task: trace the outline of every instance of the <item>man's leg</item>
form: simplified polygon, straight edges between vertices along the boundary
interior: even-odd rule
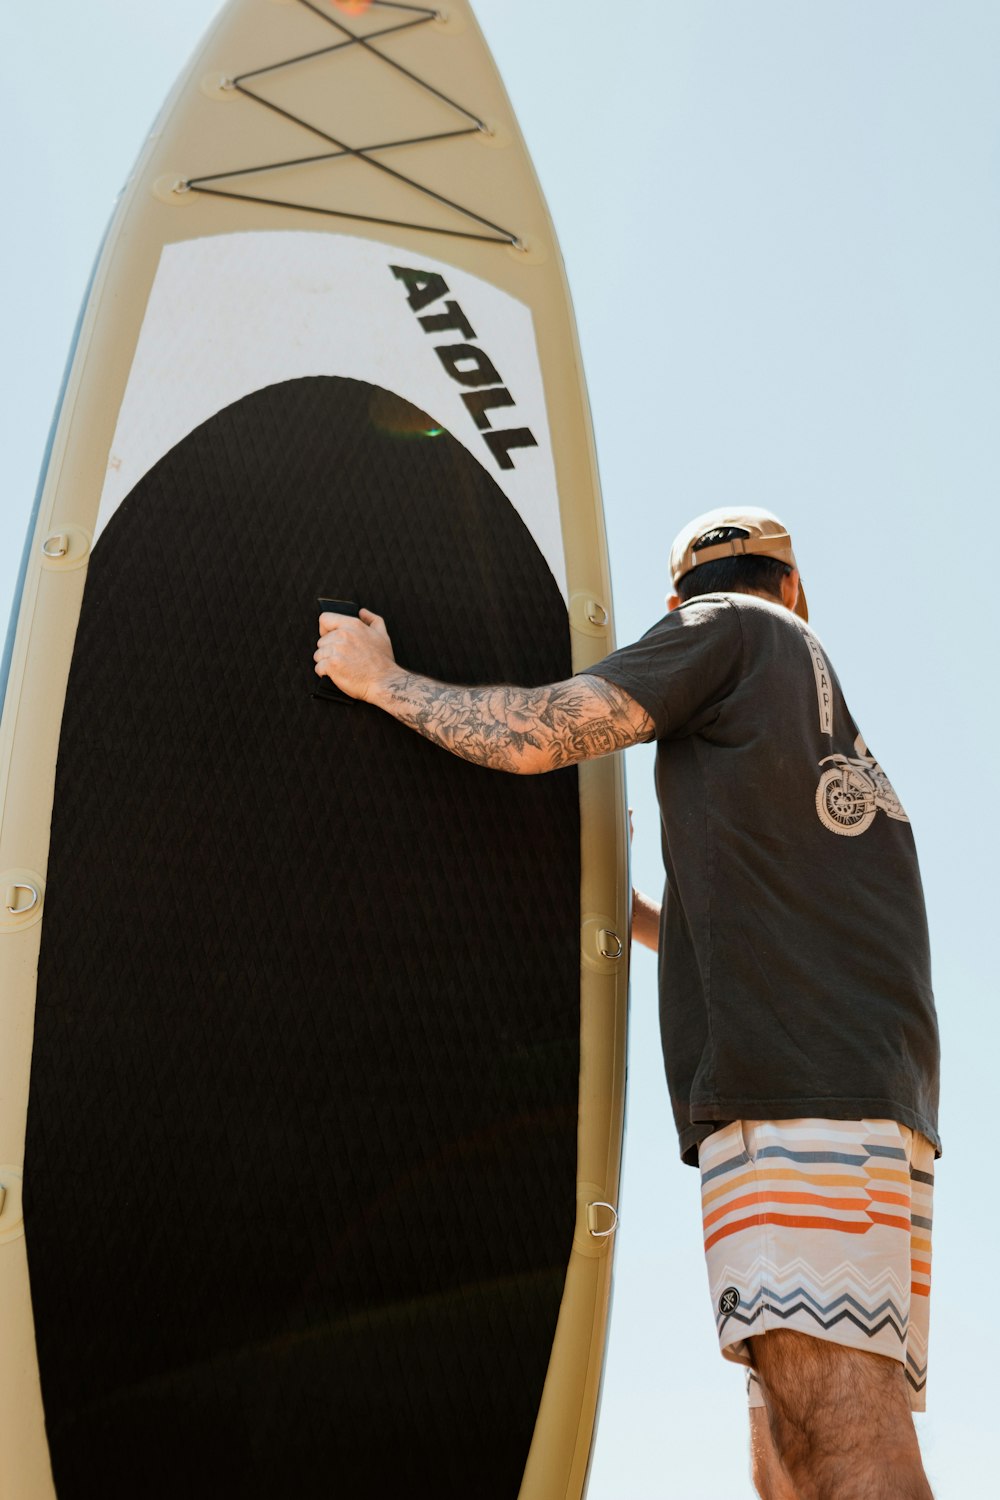
[[[799,1500],[798,1495],[776,1449],[769,1425],[767,1410],[763,1407],[752,1407],[749,1412],[750,1422],[750,1443],[752,1480],[761,1500]]]
[[[925,1476],[912,1419],[903,1365],[897,1360],[819,1340],[791,1330],[773,1330],[748,1341],[766,1404],[767,1419],[775,1454],[764,1459],[765,1464],[777,1456],[793,1487],[786,1493],[797,1500],[932,1500],[932,1493]],[[785,1500],[780,1490],[762,1492],[767,1500]]]
[[[726,1358],[750,1368],[757,1364],[773,1386],[768,1402],[756,1374],[749,1383],[753,1480],[763,1500],[857,1500],[929,1496],[908,1411],[923,1409],[926,1378],[934,1154],[929,1142],[891,1121],[798,1119],[783,1121],[736,1121],[719,1129],[700,1146],[705,1251],[721,1351]],[[869,1488],[836,1487],[836,1474],[812,1479],[801,1453],[828,1470],[856,1471],[867,1446],[901,1455],[884,1488],[875,1463]]]

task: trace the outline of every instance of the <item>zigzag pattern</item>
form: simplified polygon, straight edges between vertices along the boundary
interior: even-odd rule
[[[908,1383],[914,1391],[921,1392],[925,1389],[927,1381],[927,1371],[928,1367],[926,1361],[921,1365],[907,1352],[905,1372]]]
[[[890,1266],[872,1278],[865,1277],[859,1266],[843,1261],[824,1275],[800,1258],[780,1267],[760,1256],[738,1268],[728,1263],[715,1276],[722,1284],[757,1288],[749,1301],[745,1297],[733,1312],[716,1314],[720,1334],[730,1320],[748,1328],[767,1312],[787,1322],[797,1313],[802,1311],[826,1331],[846,1319],[871,1338],[887,1327],[892,1329],[900,1343],[905,1342],[909,1323],[908,1289]]]
[[[761,1253],[748,1260],[742,1260],[737,1264],[728,1259],[719,1265],[717,1261],[712,1270],[720,1280],[736,1281],[740,1275],[777,1284],[808,1281],[818,1298],[834,1290],[851,1292],[860,1302],[869,1304],[879,1297],[894,1298],[896,1306],[906,1306],[909,1288],[906,1280],[893,1264],[883,1264],[869,1277],[857,1260],[843,1259],[823,1270],[801,1255],[783,1260],[779,1264]]]
[[[720,1343],[730,1358],[748,1362],[745,1338],[775,1327],[787,1327],[903,1361],[913,1405],[922,1406],[927,1377],[927,1343],[931,1256],[933,1153],[927,1142],[889,1122],[853,1121],[740,1122],[722,1129],[703,1148],[702,1190],[706,1252]]]

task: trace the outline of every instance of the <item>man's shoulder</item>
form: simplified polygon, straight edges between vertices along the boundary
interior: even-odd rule
[[[733,607],[736,595],[718,593],[698,596],[678,605],[655,623],[645,634],[644,638],[662,630],[682,630],[697,626],[711,627],[720,625],[734,627],[737,620]]]
[[[779,600],[760,595],[737,592],[718,592],[713,594],[699,595],[677,607],[673,613],[691,624],[720,625],[745,632],[787,635],[789,639],[812,633],[808,626]]]
[[[700,641],[706,650],[738,650],[745,665],[797,661],[801,653],[826,662],[825,650],[812,628],[779,600],[753,594],[733,592],[700,595],[680,605],[648,633],[645,639],[654,640],[658,631],[680,630],[693,647]]]

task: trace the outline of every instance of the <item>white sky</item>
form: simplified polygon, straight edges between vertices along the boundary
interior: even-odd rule
[[[997,1225],[988,1122],[1000,1032],[995,974],[997,641],[993,602],[1000,390],[1000,90],[1000,7],[988,0],[643,0],[475,0],[554,214],[573,289],[600,452],[621,642],[661,614],[670,539],[689,514],[736,499],[774,508],[791,525],[816,624],[868,741],[887,769],[915,825],[928,897],[946,1061],[928,1405],[920,1435],[938,1500],[981,1494],[993,1464],[994,1394],[987,1365]],[[0,500],[0,609],[5,617],[45,439],[79,302],[113,200],[159,104],[216,7],[215,0],[173,0],[161,7],[100,0],[88,6],[10,7],[2,23],[0,122],[7,145],[0,258],[6,376],[0,435],[8,466]],[[679,1167],[659,1058],[653,961],[640,953],[633,976],[629,1130],[613,1327],[590,1500],[733,1500],[748,1495],[741,1377],[718,1358],[700,1251],[696,1173]],[[629,753],[637,883],[654,890],[661,880],[650,752]]]

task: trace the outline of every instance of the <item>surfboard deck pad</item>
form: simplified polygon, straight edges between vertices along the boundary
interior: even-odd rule
[[[273,1496],[294,1472],[297,1495],[329,1495],[331,1474],[352,1493],[515,1494],[528,1450],[561,1300],[574,1213],[579,1058],[577,773],[528,778],[500,775],[448,757],[372,707],[314,699],[315,597],[337,587],[384,613],[402,662],[452,681],[557,680],[570,672],[565,606],[525,527],[483,467],[420,411],[364,383],[318,376],[266,388],[212,418],[156,465],[118,510],[94,553],[79,627],[60,744],[26,1157],[28,1247],[47,1428],[59,1496],[175,1496],[216,1476],[221,1492]]]

